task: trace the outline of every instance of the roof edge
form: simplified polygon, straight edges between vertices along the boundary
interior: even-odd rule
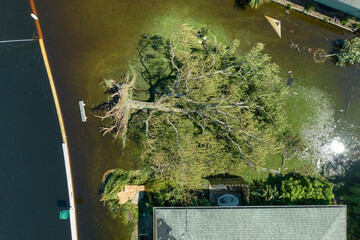
[[[346,210],[347,206],[345,205],[270,205],[268,206],[204,206],[184,207],[154,207],[153,210],[154,211],[157,209],[262,209],[281,208],[345,208]]]

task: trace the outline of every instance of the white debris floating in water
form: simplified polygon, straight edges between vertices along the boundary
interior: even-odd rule
[[[35,20],[38,20],[38,18],[35,14],[31,13],[31,17]]]
[[[85,111],[85,105],[83,101],[79,101],[79,105],[80,113],[82,121],[82,122],[86,122],[87,119]]]
[[[330,146],[331,147],[331,151],[332,151],[337,154],[339,154],[343,152],[344,152],[345,148],[343,144],[340,142],[336,140],[333,140]]]

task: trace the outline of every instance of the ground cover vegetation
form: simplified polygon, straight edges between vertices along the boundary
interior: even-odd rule
[[[110,210],[123,214],[128,206],[120,206],[116,194],[127,184],[145,184],[150,204],[155,206],[204,205],[208,204],[200,194],[206,183],[205,178],[212,175],[221,174],[245,175],[253,171],[259,175],[261,169],[275,156],[282,156],[289,160],[305,147],[298,133],[292,130],[288,124],[286,109],[286,101],[288,94],[285,84],[280,82],[279,67],[270,61],[270,57],[263,53],[264,44],[258,43],[246,53],[240,53],[237,49],[240,42],[236,40],[229,46],[222,44],[208,28],[197,29],[184,25],[168,39],[155,35],[151,36],[143,35],[137,45],[138,58],[133,62],[130,72],[119,81],[110,79],[103,82],[110,99],[101,105],[106,114],[99,116],[105,123],[101,130],[103,134],[112,133],[117,138],[122,140],[123,148],[129,140],[142,146],[139,165],[143,169],[148,169],[139,181],[117,169],[104,183],[102,190],[102,201],[109,203]],[[282,179],[289,184],[277,186],[280,195],[284,196],[293,190],[289,185],[306,189],[306,195],[297,194],[297,199],[290,199],[286,203],[304,202],[311,197],[322,203],[328,203],[331,191],[330,186],[319,180],[311,179],[306,183],[305,176],[293,179]],[[325,197],[320,197],[320,187],[330,190],[330,193],[322,193]]]

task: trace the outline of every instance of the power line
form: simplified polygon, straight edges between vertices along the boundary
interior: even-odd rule
[[[345,117],[347,120],[348,111],[350,107],[353,96],[353,94],[355,86],[356,80],[356,76],[358,71],[359,65],[359,64],[358,62],[356,69],[353,81],[353,83],[350,97],[347,108]]]
[[[25,42],[34,41],[38,39],[19,39],[17,40],[8,40],[0,41],[0,45],[2,43],[6,43],[21,42]]]

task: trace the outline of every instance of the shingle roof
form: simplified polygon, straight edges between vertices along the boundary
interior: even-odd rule
[[[209,181],[211,186],[214,188],[216,188],[220,186],[227,187],[225,186],[236,187],[248,186],[248,185],[244,179],[240,177],[236,176],[237,177],[228,177],[224,176],[218,177],[213,177],[213,176],[208,178]]]
[[[260,207],[210,207],[178,208],[154,208],[154,240],[161,240],[231,240],[239,239],[244,240],[257,240],[261,239],[272,240],[283,240],[287,239],[296,240],[346,240],[346,206],[262,206]]]

